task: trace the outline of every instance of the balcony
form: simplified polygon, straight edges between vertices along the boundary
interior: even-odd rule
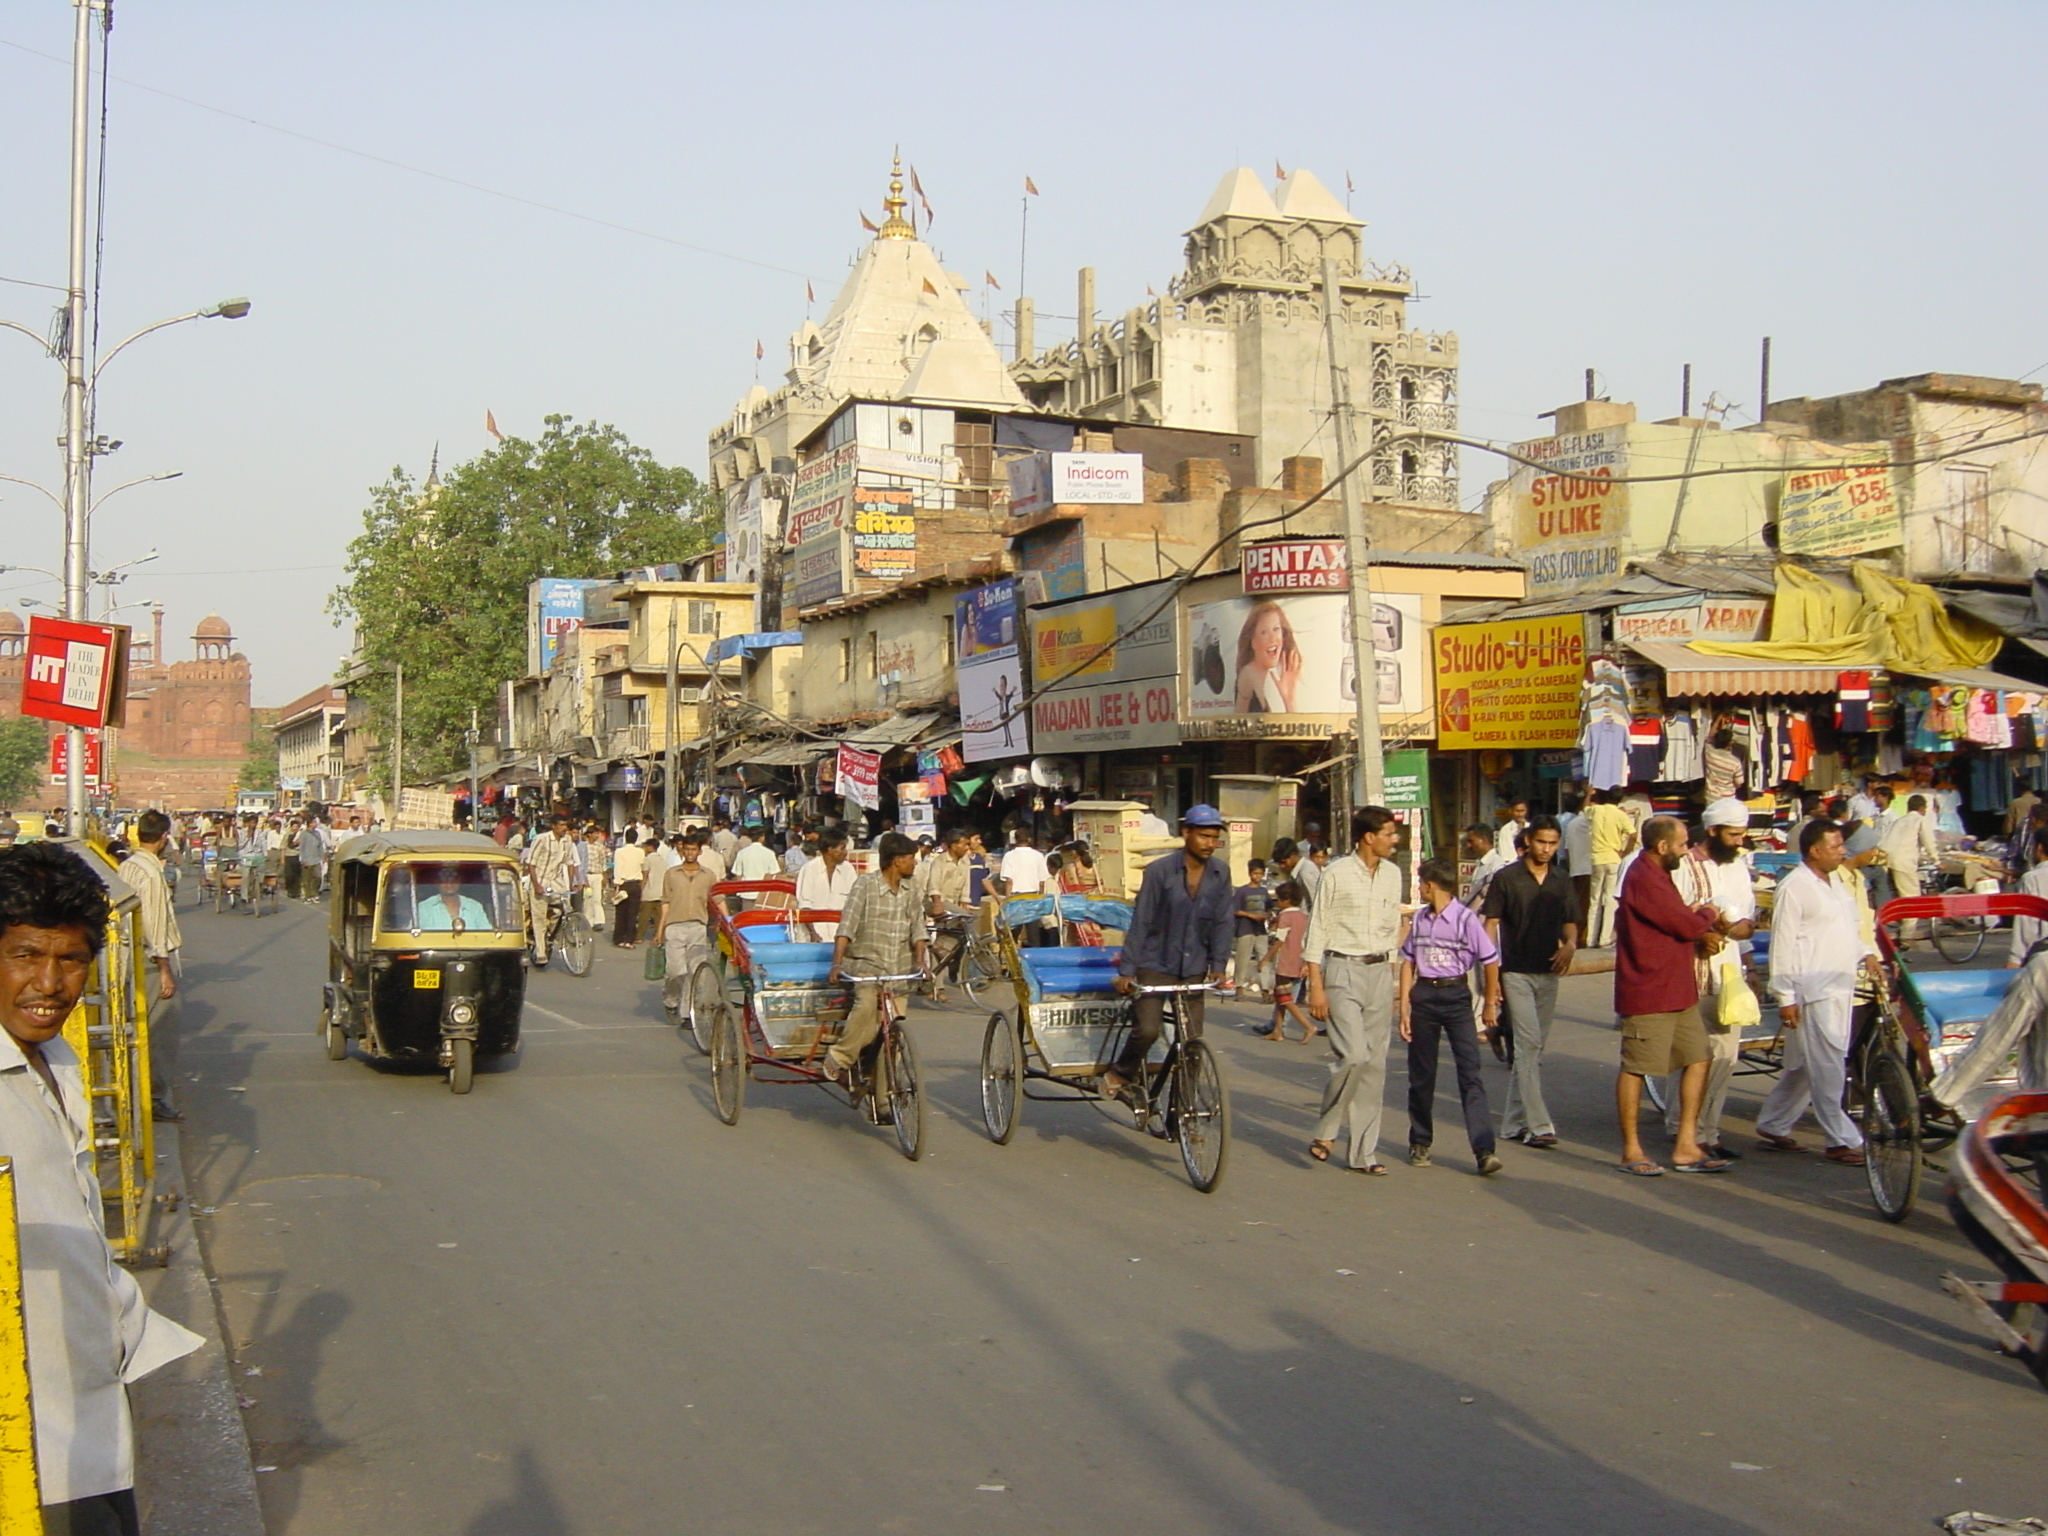
[[[649,755],[650,749],[650,726],[643,723],[612,728],[603,738],[605,755],[611,758],[623,758]]]

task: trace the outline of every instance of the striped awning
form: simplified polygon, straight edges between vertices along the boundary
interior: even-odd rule
[[[1837,663],[1802,663],[1702,654],[1683,641],[1629,641],[1629,648],[1665,672],[1665,694],[1674,697],[1745,697],[1831,694],[1837,692],[1843,668]],[[1883,674],[1881,669],[1859,668],[1875,677]]]

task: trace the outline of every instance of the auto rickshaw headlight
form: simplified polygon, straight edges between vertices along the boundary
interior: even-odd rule
[[[453,1003],[449,1009],[449,1018],[452,1023],[461,1026],[466,1026],[475,1022],[477,1016],[474,1004],[465,1000]]]

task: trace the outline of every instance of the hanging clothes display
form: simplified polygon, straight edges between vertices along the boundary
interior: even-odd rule
[[[1630,720],[1627,679],[1621,666],[1611,656],[1597,655],[1589,660],[1581,692],[1582,728],[1578,745],[1584,778],[1593,789],[1617,788],[1627,781]]]

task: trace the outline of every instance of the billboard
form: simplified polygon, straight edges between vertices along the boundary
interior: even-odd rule
[[[879,782],[881,753],[841,745],[836,751],[834,782],[835,792],[867,810],[879,810]]]
[[[797,547],[793,562],[792,576],[793,586],[792,599],[798,608],[810,607],[843,595],[848,590],[846,534],[842,529],[825,533]]]
[[[788,546],[795,547],[829,530],[845,527],[848,498],[853,488],[859,456],[858,446],[850,443],[840,448],[816,455],[797,469],[792,489],[787,538]]]
[[[588,620],[589,591],[613,584],[600,580],[544,577],[529,583],[528,676],[538,676],[547,672],[562,649],[565,638],[581,629]]]
[[[1439,748],[1527,749],[1573,747],[1580,731],[1580,686],[1585,662],[1584,617],[1573,613],[1558,617],[1439,627],[1433,637],[1437,695]]]
[[[852,544],[853,568],[857,575],[889,580],[902,580],[916,567],[916,519],[912,490],[860,486],[851,493]]]
[[[1021,708],[1024,695],[1018,625],[1019,611],[1018,582],[1007,578],[963,594],[955,600],[955,651],[964,762],[975,762],[1028,755],[1031,751],[1028,715]]]
[[[1144,500],[1144,462],[1141,453],[1036,453],[1012,462],[1009,467],[1011,510],[1017,516],[1033,515],[1059,505],[1141,504]]]
[[[756,584],[761,579],[767,548],[780,546],[781,499],[766,494],[767,477],[756,474],[734,490],[728,499],[726,522],[726,580]]]
[[[1704,640],[1747,642],[1762,638],[1772,599],[1760,596],[1729,596],[1655,601],[1651,603],[1625,605],[1615,611],[1613,632],[1616,641],[1659,640],[1681,641]]]
[[[1175,746],[1182,740],[1177,705],[1179,663],[1175,587],[1171,582],[1155,582],[1110,593],[1044,605],[1031,611],[1032,676],[1038,693],[1031,710],[1031,742],[1038,753],[1081,752]]]
[[[1186,711],[1189,738],[1319,736],[1355,716],[1357,702],[1349,595],[1324,593],[1230,598],[1191,606],[1187,622]],[[1371,603],[1376,695],[1384,718],[1429,712],[1421,599],[1412,594],[1374,594]]]
[[[69,725],[94,726],[120,723],[126,691],[127,628],[32,616],[28,623],[20,713]]]
[[[1333,591],[1349,590],[1348,555],[1343,537],[1272,540],[1244,545],[1241,552],[1242,589],[1246,594]]]
[[[1622,549],[1628,534],[1628,486],[1616,479],[1629,473],[1625,426],[1519,443],[1516,451],[1540,464],[1517,466],[1509,481],[1516,553],[1528,566],[1527,595],[1532,598],[1558,595],[1613,581],[1620,573]]]
[[[1817,557],[1838,557],[1901,546],[1904,542],[1904,525],[1890,469],[1882,459],[1860,458],[1823,468],[1786,473],[1781,484],[1778,514],[1778,547],[1782,552]],[[1826,452],[1822,445],[1809,445],[1810,452]]]
[[[103,737],[100,729],[88,728],[83,731],[84,748],[84,782],[89,787],[98,787],[102,781],[103,759]],[[53,785],[64,785],[67,781],[69,735],[65,732],[52,736],[49,745],[49,782]]]

